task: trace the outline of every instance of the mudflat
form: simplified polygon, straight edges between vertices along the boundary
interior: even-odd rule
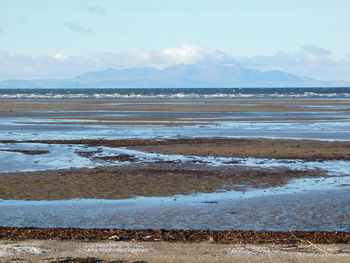
[[[136,196],[170,196],[180,194],[207,193],[214,192],[218,190],[244,190],[250,188],[266,188],[280,186],[286,184],[289,180],[297,178],[320,177],[325,176],[322,171],[316,170],[301,171],[289,170],[285,168],[267,169],[254,169],[246,167],[209,167],[203,164],[192,164],[164,163],[150,164],[129,165],[118,167],[100,167],[92,169],[73,169],[15,173],[0,173],[0,198],[5,199],[30,200],[53,200],[83,198],[118,199],[128,198]]]
[[[350,142],[338,142],[307,140],[289,140],[267,139],[218,139],[198,140],[194,139],[192,140],[174,141],[174,143],[161,142],[156,145],[137,147],[135,148],[144,151],[157,152],[167,154],[182,154],[187,155],[210,156],[233,157],[239,157],[243,158],[247,157],[264,158],[291,159],[320,160],[350,160]]]
[[[169,99],[147,100],[122,99],[118,100],[61,100],[49,99],[37,100],[33,99],[21,100],[12,99],[1,101],[0,110],[0,118],[22,118],[14,121],[21,124],[62,125],[131,125],[138,126],[142,125],[163,126],[184,126],[207,125],[220,122],[253,122],[268,121],[272,122],[283,121],[345,121],[349,119],[350,106],[347,100],[254,100],[207,100],[203,99],[189,100],[173,100]]]
[[[298,170],[292,170],[283,167],[267,168],[259,168],[240,165],[230,166],[209,166],[204,163],[193,162],[183,163],[175,161],[156,161],[152,163],[133,163],[136,159],[131,155],[98,157],[96,161],[128,161],[129,164],[118,166],[57,170],[28,172],[0,173],[0,190],[2,199],[45,200],[52,200],[82,198],[93,198],[116,199],[129,198],[135,196],[169,196],[179,194],[207,193],[219,190],[235,190],[240,191],[252,188],[268,188],[286,185],[291,179],[325,177],[329,176],[323,171],[318,169]],[[159,153],[203,156],[244,157],[287,159],[287,163],[292,159],[315,160],[319,161],[328,160],[350,160],[350,142],[339,142],[304,140],[240,139],[218,139],[202,139],[152,140],[73,140],[29,141],[29,142],[53,144],[83,144],[96,146],[125,147],[139,150]]]

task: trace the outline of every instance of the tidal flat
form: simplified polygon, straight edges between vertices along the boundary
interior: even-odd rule
[[[0,225],[7,227],[74,228],[148,229],[229,231],[233,230],[276,231],[328,231],[332,233],[348,233],[350,229],[350,132],[350,101],[345,99],[248,99],[244,100],[230,99],[213,100],[201,99],[84,99],[2,99],[0,109]]]
[[[81,139],[154,139],[231,137],[308,139],[350,141],[349,128],[350,108],[349,99],[249,99],[148,99],[87,99],[83,100],[71,99],[28,99],[1,99],[0,112],[0,126],[1,130],[0,139],[5,140],[49,140],[54,138],[62,140]]]

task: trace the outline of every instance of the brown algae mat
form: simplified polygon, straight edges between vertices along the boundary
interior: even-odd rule
[[[306,241],[319,244],[332,244],[337,243],[350,244],[350,232],[302,231],[249,231],[233,230],[227,231],[205,230],[176,230],[154,229],[92,229],[70,228],[32,228],[0,227],[0,239],[7,240],[45,239],[56,240],[99,241],[103,240],[124,241],[157,242],[161,241],[172,242],[207,242],[227,244],[243,243],[250,244],[265,244],[269,243],[278,244],[294,244]]]

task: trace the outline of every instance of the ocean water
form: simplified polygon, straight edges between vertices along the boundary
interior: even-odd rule
[[[147,99],[167,98],[180,99],[239,99],[248,98],[252,99],[281,98],[297,98],[318,99],[322,98],[343,99],[350,98],[350,87],[344,87],[340,88],[202,88],[191,88],[147,89],[123,89],[111,88],[107,89],[103,88],[99,89],[78,89],[74,88],[70,89],[0,89],[0,99],[60,99],[119,99],[124,98]]]

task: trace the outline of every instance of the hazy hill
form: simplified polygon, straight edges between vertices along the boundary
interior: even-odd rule
[[[72,88],[76,87],[81,88],[104,88],[108,87],[121,88],[178,88],[221,87],[286,87],[290,86],[295,87],[326,86],[332,84],[318,81],[310,78],[305,78],[281,71],[262,71],[240,67],[235,65],[185,65],[181,64],[160,70],[148,67],[144,68],[133,68],[120,70],[116,69],[107,69],[102,71],[90,72],[79,76],[73,79],[61,80],[5,80],[0,82],[0,88]]]

